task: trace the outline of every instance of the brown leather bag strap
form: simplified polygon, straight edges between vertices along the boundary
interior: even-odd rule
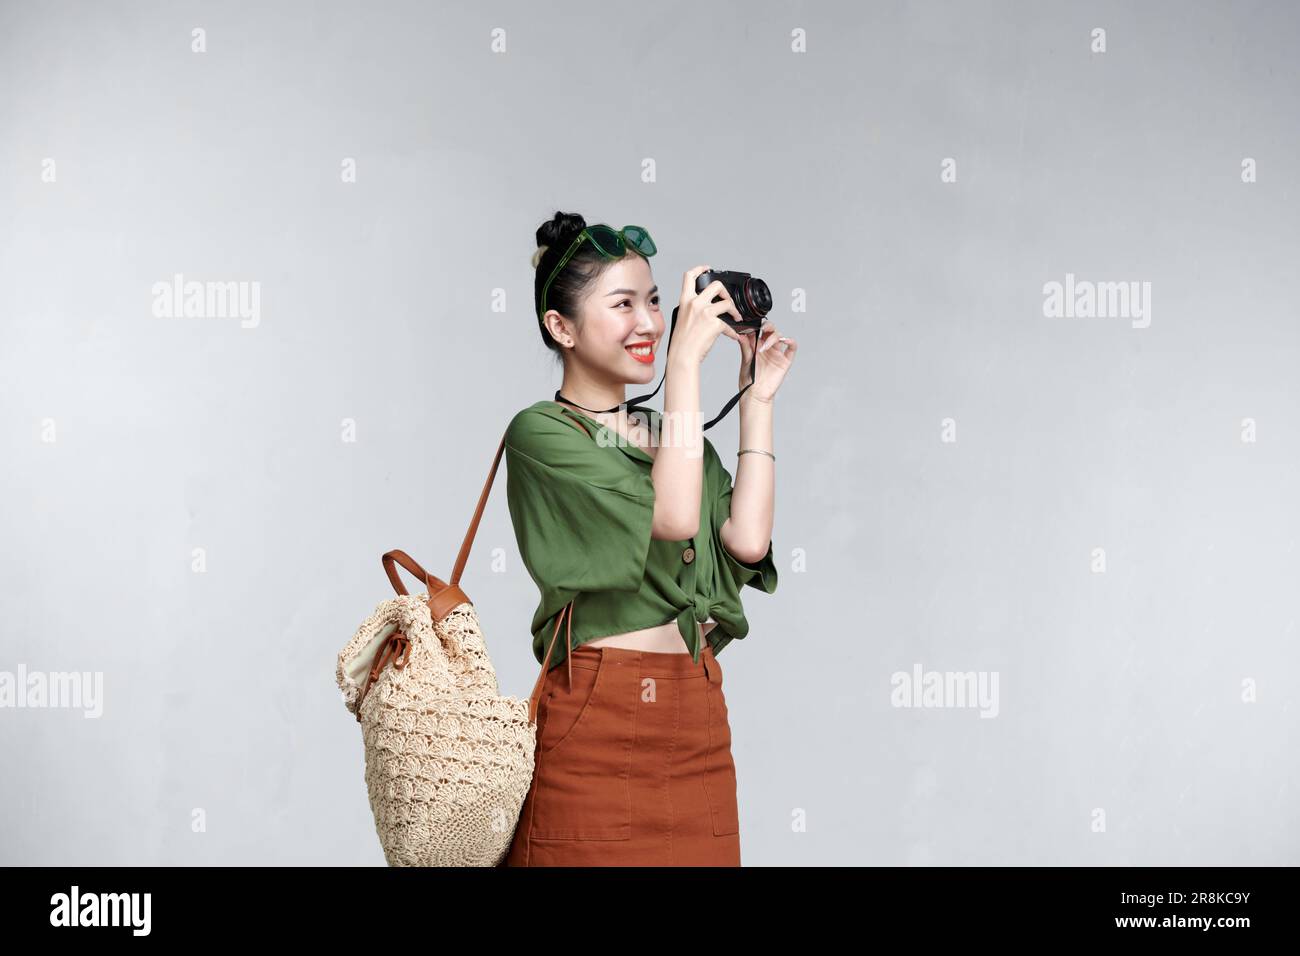
[[[399,595],[407,595],[408,592],[396,570],[395,564],[400,566],[416,577],[427,586],[432,582],[445,586],[444,582],[430,575],[417,562],[404,552],[400,550],[393,550],[383,555],[382,562],[388,578]]]
[[[450,586],[458,586],[472,547],[505,447],[505,436],[503,435],[486,480],[482,489],[479,500],[456,560],[450,582]],[[566,416],[566,420],[592,437],[590,429],[583,423],[574,417]]]
[[[506,437],[503,435],[491,466],[489,474],[481,492],[479,500],[455,563],[450,584],[458,585],[468,559],[470,551],[504,451]]]
[[[426,571],[413,559],[403,551],[395,550],[383,554],[382,561],[385,571],[396,592],[400,595],[407,595],[407,591],[398,574],[395,565],[399,565],[424,583],[428,595],[427,603],[434,621],[441,621],[455,608],[463,603],[471,603],[468,597],[458,586],[450,585]]]
[[[561,611],[557,617],[555,630],[547,651],[542,668],[530,697],[529,719],[530,723],[535,723],[540,699],[540,693],[546,673],[547,673],[561,622],[565,621],[567,611],[568,629],[566,633],[566,638],[571,648],[571,624],[574,600],[572,600]],[[567,655],[569,688],[572,689],[571,655]]]
[[[403,669],[409,661],[410,641],[402,631],[394,631],[376,651],[366,681],[357,698],[355,713],[357,722],[361,723],[361,706],[369,690],[376,680],[386,664],[391,662],[396,669]]]

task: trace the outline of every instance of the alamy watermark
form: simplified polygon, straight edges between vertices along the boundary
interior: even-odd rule
[[[660,423],[657,430],[652,426],[650,412],[635,406],[620,405],[618,409],[625,410],[628,428],[625,434],[608,425],[594,435],[597,444],[603,447],[684,447],[687,458],[700,458],[704,450],[703,415],[700,411],[666,412],[655,412],[653,419]]]
[[[82,709],[85,719],[98,719],[103,713],[103,672],[50,672],[30,671],[21,663],[16,672],[0,671],[0,708]]]
[[[998,685],[999,671],[925,671],[919,662],[914,664],[911,672],[898,671],[891,675],[891,706],[898,708],[979,708],[981,718],[995,718],[999,711]]]
[[[186,281],[181,273],[176,273],[171,281],[157,281],[151,288],[153,298],[152,311],[154,316],[161,318],[238,318],[242,328],[256,328],[260,322],[260,281]]]
[[[134,936],[148,936],[151,931],[151,892],[115,893],[82,893],[78,885],[72,885],[69,893],[56,893],[51,898],[50,925],[56,927],[130,927]]]
[[[1043,316],[1050,318],[1129,318],[1133,328],[1147,328],[1151,322],[1151,281],[1113,281],[1095,282],[1088,280],[1076,281],[1074,273],[1066,273],[1065,282],[1049,281],[1043,285]]]

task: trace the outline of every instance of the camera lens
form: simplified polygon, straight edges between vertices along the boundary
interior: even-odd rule
[[[773,303],[769,287],[762,279],[751,277],[745,280],[744,296],[749,309],[759,316],[766,316],[771,310]]]

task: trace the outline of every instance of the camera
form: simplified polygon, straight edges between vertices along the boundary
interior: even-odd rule
[[[715,270],[702,272],[696,279],[695,290],[697,294],[714,281],[722,281],[741,314],[740,322],[727,313],[718,316],[740,334],[756,333],[761,327],[765,317],[771,310],[773,303],[768,285],[761,279],[744,272]],[[714,297],[713,302],[720,301],[720,297]]]

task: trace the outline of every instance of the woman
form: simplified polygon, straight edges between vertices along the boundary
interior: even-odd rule
[[[608,230],[591,235],[582,216],[560,213],[537,230],[535,308],[543,341],[563,361],[563,383],[555,401],[540,401],[516,414],[506,431],[507,500],[521,555],[542,596],[532,622],[534,656],[547,669],[539,692],[537,765],[505,865],[740,865],[735,766],[717,653],[749,631],[738,593],[745,583],[770,594],[778,581],[771,548],[774,490],[773,399],[797,348],[768,324],[759,332],[755,381],[739,401],[740,443],[736,484],[701,429],[700,366],[719,334],[740,343],[742,386],[746,385],[755,336],[736,332],[718,316],[739,313],[721,282],[694,292],[701,265],[685,273],[665,381],[664,413],[627,411],[625,386],[651,383],[666,329],[649,263],[656,249],[643,229],[624,227],[621,246]]]

